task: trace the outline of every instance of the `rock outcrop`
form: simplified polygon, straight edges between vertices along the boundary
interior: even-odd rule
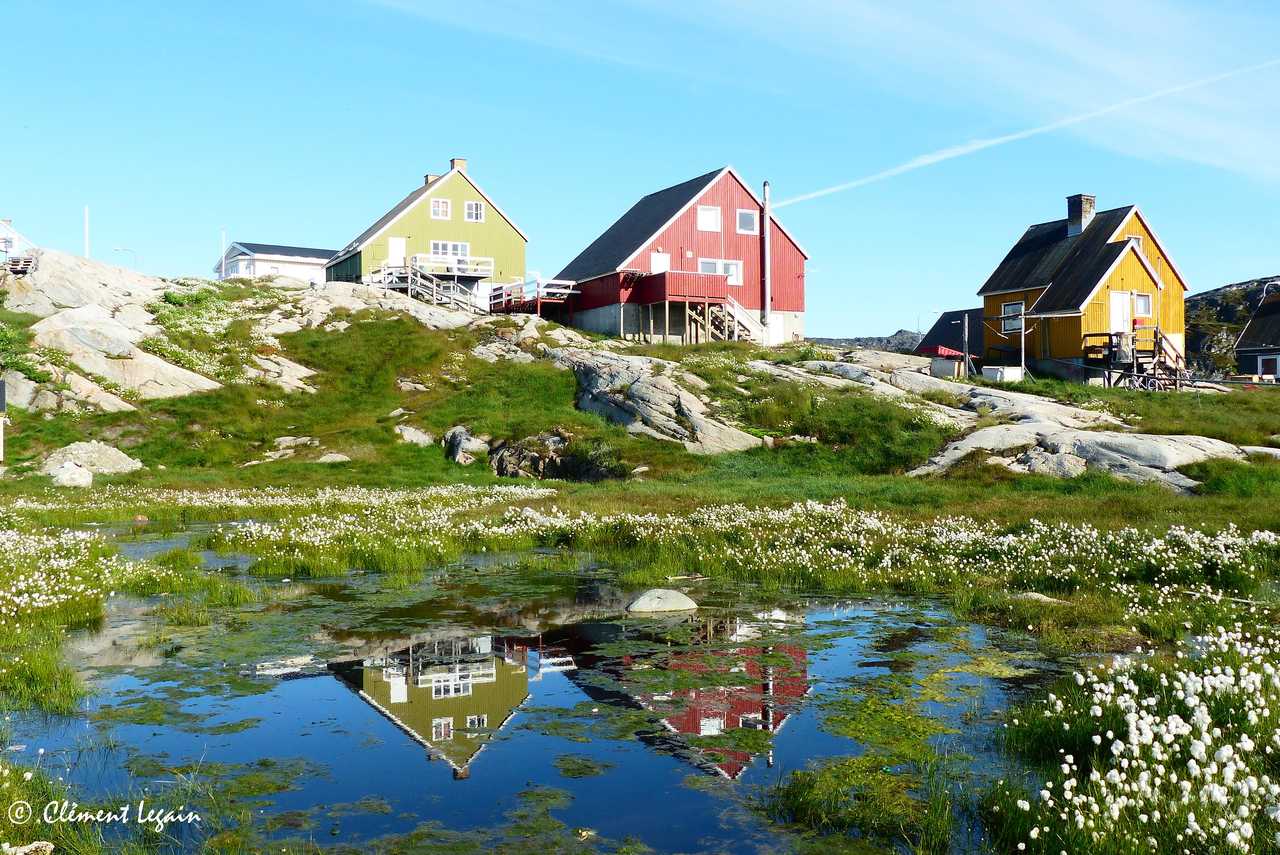
[[[585,411],[597,413],[633,432],[664,440],[681,442],[692,453],[714,453],[744,450],[762,445],[761,439],[711,417],[705,403],[678,383],[676,378],[681,372],[678,364],[665,360],[576,347],[549,348],[545,353],[559,367],[574,371],[578,384],[578,407]]]
[[[51,476],[53,485],[63,487],[87,488],[93,485],[93,473],[87,468],[74,461],[67,460],[45,473]]]
[[[435,445],[435,439],[431,434],[410,425],[404,424],[399,424],[394,427],[394,432],[399,436],[401,441],[424,447]]]
[[[51,475],[70,462],[94,474],[121,474],[137,471],[144,465],[139,461],[111,446],[98,441],[75,442],[53,452],[45,460],[40,470],[42,474]]]
[[[489,444],[485,439],[473,436],[465,426],[458,425],[448,429],[442,438],[446,459],[461,465],[469,465],[475,461],[475,454],[488,454]]]
[[[35,412],[77,412],[93,408],[103,412],[122,412],[135,410],[133,405],[80,375],[66,369],[46,364],[39,367],[48,373],[50,382],[38,383],[13,370],[6,370],[0,377],[6,384],[8,405]]]
[[[257,324],[256,331],[264,340],[272,341],[277,336],[324,325],[333,313],[340,310],[352,313],[375,309],[411,317],[430,329],[455,329],[466,325],[474,320],[474,315],[429,304],[400,293],[378,287],[338,282],[328,282],[290,293],[284,304],[267,315]]]

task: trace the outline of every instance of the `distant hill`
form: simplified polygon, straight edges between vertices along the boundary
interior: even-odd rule
[[[1234,344],[1261,299],[1264,288],[1270,285],[1273,290],[1280,287],[1280,276],[1270,276],[1230,284],[1187,297],[1185,302],[1187,333],[1187,355],[1193,369],[1210,374],[1235,372]]]
[[[842,338],[808,338],[811,342],[838,348],[861,348],[906,353],[911,353],[923,338],[920,333],[905,329],[901,329],[891,335],[887,336],[877,336]]]

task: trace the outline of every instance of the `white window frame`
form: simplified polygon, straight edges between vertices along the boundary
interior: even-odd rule
[[[468,222],[479,223],[485,222],[485,207],[482,201],[468,200],[464,202],[464,221]]]
[[[696,227],[698,231],[720,233],[722,232],[722,225],[721,210],[719,206],[697,205],[696,222]],[[708,216],[714,213],[715,221],[714,227],[709,227],[709,225],[704,225],[704,215]]]
[[[743,261],[734,259],[698,258],[698,272],[707,275],[725,275],[727,284],[740,287],[743,283]],[[703,264],[713,265],[714,270],[703,270]],[[736,273],[729,273],[733,269]]]
[[[1001,304],[1001,333],[1021,332],[1023,325],[1023,315],[1025,311],[1025,301],[1014,301]],[[1009,317],[1014,314],[1018,317]]]
[[[1280,371],[1280,355],[1263,355],[1261,354],[1257,356],[1257,375],[1271,377],[1276,376],[1277,371]],[[1264,361],[1272,361],[1272,371],[1269,373],[1264,371]]]
[[[737,234],[748,235],[756,235],[760,233],[759,225],[760,221],[759,212],[753,209],[737,209],[735,216],[735,226]],[[752,217],[750,229],[743,229],[741,219],[744,214],[748,214]]]
[[[442,741],[452,739],[453,733],[453,717],[441,717],[432,720],[432,741]]]
[[[1153,317],[1154,313],[1154,299],[1152,294],[1141,292],[1134,292],[1134,317],[1149,318]],[[1141,311],[1139,308],[1141,298],[1145,298],[1147,305],[1146,311]]]
[[[470,244],[466,241],[431,240],[429,244],[429,257],[434,258],[470,258]]]
[[[452,213],[451,200],[442,198],[432,198],[430,202],[430,215],[432,220],[450,220]]]

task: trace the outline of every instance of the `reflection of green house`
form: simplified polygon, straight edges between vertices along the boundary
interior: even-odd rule
[[[522,282],[525,276],[526,236],[469,176],[464,158],[453,158],[447,173],[426,175],[423,182],[326,263],[326,280],[367,283],[380,280],[381,272],[414,268],[431,276],[464,285],[487,300],[486,284]]]
[[[528,677],[525,665],[492,653],[490,637],[432,642],[411,646],[391,656],[365,660],[361,663],[334,667],[338,674],[371,705],[454,769],[455,777],[467,777],[467,766],[528,696]]]

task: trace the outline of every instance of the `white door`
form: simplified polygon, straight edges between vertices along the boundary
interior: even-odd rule
[[[388,237],[388,252],[386,265],[396,267],[401,267],[405,265],[406,247],[406,237]]]
[[[1123,332],[1132,332],[1133,328],[1132,321],[1132,295],[1127,292],[1110,292],[1110,331],[1114,333]]]
[[[671,258],[669,253],[661,252],[651,252],[651,272],[655,274],[667,272],[671,269]]]

